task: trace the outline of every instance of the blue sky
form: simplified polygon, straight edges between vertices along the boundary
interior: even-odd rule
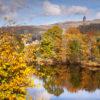
[[[37,25],[50,24],[58,22],[69,21],[78,20],[82,20],[82,17],[85,15],[89,21],[89,19],[99,19],[100,17],[100,0],[0,0],[0,26],[9,25],[9,24],[11,25],[15,24],[16,25]]]

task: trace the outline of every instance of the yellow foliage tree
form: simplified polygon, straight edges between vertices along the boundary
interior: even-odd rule
[[[31,69],[28,67],[27,66],[25,62],[24,55],[22,52],[19,52],[20,47],[19,42],[16,36],[12,34],[4,33],[2,34],[0,34],[0,99],[3,100],[5,99],[10,100],[21,100],[25,99],[26,88],[27,86],[31,86],[32,84],[31,85],[29,78],[28,80],[28,76],[31,72]]]
[[[37,55],[36,54],[38,49],[38,45],[33,44],[29,44],[31,45],[26,46],[24,50],[24,54],[25,60],[28,64],[31,64],[35,62],[36,61],[36,57]]]

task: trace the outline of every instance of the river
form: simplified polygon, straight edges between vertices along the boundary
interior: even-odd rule
[[[91,70],[84,68],[83,68],[80,66],[73,65],[71,66],[65,66],[58,65],[54,66],[40,66],[37,68],[38,72],[38,74],[32,77],[32,80],[34,80],[34,84],[35,84],[34,88],[28,87],[27,90],[26,100],[100,100],[100,71],[96,70]]]

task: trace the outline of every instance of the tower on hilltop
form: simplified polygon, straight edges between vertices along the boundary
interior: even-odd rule
[[[85,24],[86,20],[86,16],[84,16],[83,19],[83,24]]]

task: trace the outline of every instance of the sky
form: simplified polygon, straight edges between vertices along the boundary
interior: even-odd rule
[[[72,21],[82,20],[83,16],[86,16],[87,20],[98,19],[100,19],[100,0],[0,0],[0,26],[9,25],[41,25],[57,23],[57,22]]]

